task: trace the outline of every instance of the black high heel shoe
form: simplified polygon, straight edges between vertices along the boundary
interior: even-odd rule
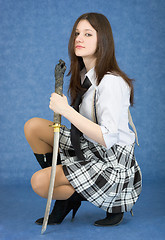
[[[123,220],[124,212],[118,213],[108,213],[108,211],[106,214],[106,218],[99,220],[94,223],[95,226],[115,226],[119,225],[122,221]],[[132,208],[130,212],[133,217],[133,213]]]
[[[73,208],[72,217],[72,221],[73,221],[77,211],[81,205],[81,201],[77,202],[73,202],[73,206],[74,204]]]
[[[99,220],[94,223],[95,226],[113,226],[118,225],[122,222],[124,213],[108,213],[107,211],[106,218]]]
[[[85,201],[86,199],[82,197],[76,192],[68,199],[66,200],[56,200],[55,204],[51,213],[49,216],[48,221],[48,225],[60,224],[64,219],[68,213],[72,210],[73,210],[72,215],[72,221],[73,221],[77,211],[81,205],[81,201]],[[35,156],[38,162],[43,169],[52,165],[52,153],[40,154],[34,153]],[[40,225],[44,224],[43,223],[44,218],[41,218],[37,220],[36,219],[35,223]],[[61,164],[60,155],[58,155],[57,164]]]
[[[81,201],[85,201],[86,200],[82,197],[76,192],[68,199],[66,200],[56,200],[54,207],[50,215],[49,216],[48,221],[48,225],[51,225],[60,224],[71,210],[73,210],[72,215],[72,221],[73,221],[77,211],[81,205]],[[36,221],[35,223],[42,226],[44,218],[41,218],[37,220]]]
[[[60,224],[71,210],[73,210],[72,217],[72,221],[73,221],[77,211],[79,208],[81,204],[81,202],[71,202],[67,200],[60,200],[56,201],[53,209],[50,215],[49,214],[48,225],[51,225]],[[36,221],[35,223],[42,226],[44,218],[41,218],[37,220]]]

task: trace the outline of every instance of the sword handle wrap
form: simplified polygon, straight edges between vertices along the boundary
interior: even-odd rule
[[[64,74],[66,70],[65,62],[64,61],[60,59],[58,64],[56,65],[55,70],[55,93],[56,93],[62,96],[63,92],[63,80]],[[54,113],[54,121],[53,125],[56,125],[57,127],[57,123],[60,127],[61,121],[61,115],[56,113]]]

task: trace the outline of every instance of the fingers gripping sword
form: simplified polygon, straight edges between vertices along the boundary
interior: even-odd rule
[[[50,181],[48,196],[46,208],[41,233],[42,234],[46,231],[49,214],[50,210],[53,193],[55,179],[56,169],[57,160],[59,144],[59,134],[61,123],[61,115],[59,114],[54,113],[54,121],[53,125],[50,126],[54,128],[54,141],[53,152],[52,165]],[[55,93],[62,95],[63,91],[63,77],[66,69],[65,62],[61,60],[59,60],[59,64],[56,65],[55,70]]]

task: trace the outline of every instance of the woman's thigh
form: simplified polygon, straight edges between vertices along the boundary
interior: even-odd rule
[[[30,145],[33,151],[39,153],[44,153],[48,151],[52,151],[53,144],[54,140],[54,133],[53,128],[48,125],[52,125],[53,122],[45,119],[39,118],[32,118],[25,123],[24,130],[26,138]]]
[[[40,139],[41,140],[46,143],[50,145],[51,146],[53,146],[54,138],[54,131],[52,127],[49,126],[53,124],[53,122],[45,119],[39,118],[37,118],[38,122],[38,135]]]
[[[33,175],[31,179],[31,184],[34,191],[38,189],[39,190],[48,191],[50,182],[51,171],[52,167],[47,167],[49,168],[42,169],[33,174]],[[56,168],[56,174],[55,179],[54,188],[64,185],[70,185],[70,183],[66,177],[63,171],[62,165],[57,165]]]

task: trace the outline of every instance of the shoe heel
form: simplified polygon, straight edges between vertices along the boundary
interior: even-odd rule
[[[72,217],[71,221],[73,221],[77,211],[79,208],[81,204],[81,202],[77,202],[74,206],[73,208]]]
[[[132,208],[130,212],[131,216],[134,216]]]

